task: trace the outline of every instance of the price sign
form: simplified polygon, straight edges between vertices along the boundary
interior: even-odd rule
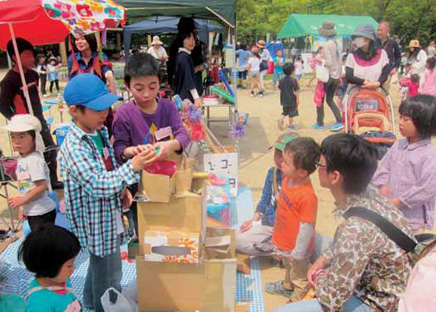
[[[228,178],[230,183],[232,196],[236,196],[238,187],[238,153],[222,153],[220,154],[204,154],[204,171],[218,175],[224,176]]]

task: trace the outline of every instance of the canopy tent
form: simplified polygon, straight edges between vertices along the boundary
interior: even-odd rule
[[[162,0],[118,0],[117,3],[123,6],[127,9],[127,17],[134,17],[160,16],[164,12],[166,16],[194,16],[202,19],[217,20],[227,25],[232,28],[234,28],[236,19],[235,12],[235,0],[170,0],[166,1]]]
[[[177,33],[177,25],[179,21],[179,17],[159,16],[154,19],[146,20],[127,26],[123,28],[124,34],[124,47],[126,55],[128,55],[131,43],[131,38],[132,34],[136,34],[149,33],[158,35],[168,33]],[[223,28],[224,27],[213,25],[204,20],[194,19],[198,26],[200,40],[206,43],[208,42],[208,37],[209,32],[222,32]]]
[[[278,34],[277,38],[283,38],[313,36],[319,36],[318,30],[324,21],[332,21],[335,25],[338,36],[348,37],[352,35],[358,25],[364,23],[368,23],[373,24],[376,29],[378,24],[371,16],[360,16],[336,15],[291,14]]]

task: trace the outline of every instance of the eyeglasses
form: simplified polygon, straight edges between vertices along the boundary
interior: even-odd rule
[[[318,161],[315,163],[316,167],[321,168],[328,168],[326,167],[328,166],[323,164]]]

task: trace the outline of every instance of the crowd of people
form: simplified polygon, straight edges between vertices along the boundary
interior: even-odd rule
[[[401,136],[379,163],[376,147],[359,136],[346,133],[331,134],[319,144],[312,138],[299,136],[292,121],[298,116],[300,79],[303,74],[301,58],[296,57],[296,63],[286,62],[279,50],[273,58],[261,39],[250,51],[243,43],[237,51],[240,85],[246,86],[247,71],[251,79],[251,95],[263,97],[265,93],[264,79],[269,61],[273,61],[273,87],[278,86],[283,113],[279,125],[284,132],[274,144],[274,166],[268,170],[262,196],[253,218],[244,222],[236,235],[237,252],[253,256],[276,256],[285,266],[284,279],[264,286],[267,292],[288,298],[289,303],[273,311],[345,311],[415,311],[425,285],[434,291],[435,285],[426,285],[419,266],[428,266],[430,257],[434,258],[435,244],[430,245],[431,253],[414,267],[409,256],[420,235],[433,230],[436,199],[436,160],[431,138],[436,136],[435,47],[431,44],[427,55],[417,39],[410,42],[405,76],[419,87],[416,91],[409,85],[406,97],[399,108]],[[11,208],[20,208],[32,231],[19,249],[19,257],[35,278],[29,286],[28,311],[80,311],[81,307],[104,311],[100,298],[110,286],[121,291],[122,268],[120,247],[128,237],[122,219],[124,211],[131,210],[136,218],[136,206],[132,199],[138,190],[139,172],[173,153],[182,153],[191,141],[173,101],[160,98],[160,62],[168,60],[169,75],[176,93],[197,105],[201,105],[204,47],[197,37],[196,26],[192,19],[180,19],[178,35],[167,56],[158,37],[153,37],[153,47],[146,53],[136,53],[127,59],[124,74],[124,85],[134,97],[119,108],[114,116],[110,108],[118,99],[113,71],[106,56],[101,61],[94,35],[73,37],[75,48],[68,60],[69,81],[63,95],[72,119],[66,138],[58,153],[43,115],[38,87],[47,79],[58,87],[57,62],[52,58],[47,65],[44,56],[37,57],[38,73],[33,70],[35,63],[34,47],[24,39],[17,38],[18,56],[9,41],[8,52],[15,65],[1,82],[0,112],[10,121],[4,129],[10,133],[13,148],[19,155],[17,173],[20,194],[7,198]],[[318,31],[326,40],[315,56],[313,64],[325,68],[326,79],[317,76],[315,97],[317,119],[314,129],[324,130],[324,100],[331,109],[337,122],[330,129],[339,132],[343,127],[342,109],[334,101],[337,89],[344,94],[354,86],[369,89],[388,88],[390,79],[396,75],[401,65],[401,51],[395,40],[389,36],[389,23],[380,23],[377,32],[371,24],[360,24],[353,35],[353,48],[345,58],[335,37],[336,33],[333,22],[324,22]],[[316,233],[318,195],[312,184],[311,175],[317,171],[321,187],[329,189],[335,200],[334,217],[344,217],[332,239]],[[88,250],[90,258],[82,303],[76,298],[69,279],[74,271],[74,261],[82,248]],[[71,232],[55,226],[56,204],[50,193],[52,188],[64,188],[66,212]],[[16,63],[17,57],[21,58],[34,115],[29,114]],[[62,181],[58,182],[57,163]],[[137,234],[137,221],[135,217],[134,226]]]

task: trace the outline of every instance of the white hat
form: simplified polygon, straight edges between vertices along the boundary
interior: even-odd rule
[[[154,35],[153,40],[151,44],[152,46],[155,45],[163,45],[163,42],[161,42],[159,36],[155,36]]]
[[[35,137],[36,146],[36,150],[42,153],[45,151],[45,147],[44,143],[40,134],[42,127],[40,121],[36,117],[29,114],[18,114],[13,116],[8,124],[2,128],[10,132],[20,132],[35,131],[36,136]]]

